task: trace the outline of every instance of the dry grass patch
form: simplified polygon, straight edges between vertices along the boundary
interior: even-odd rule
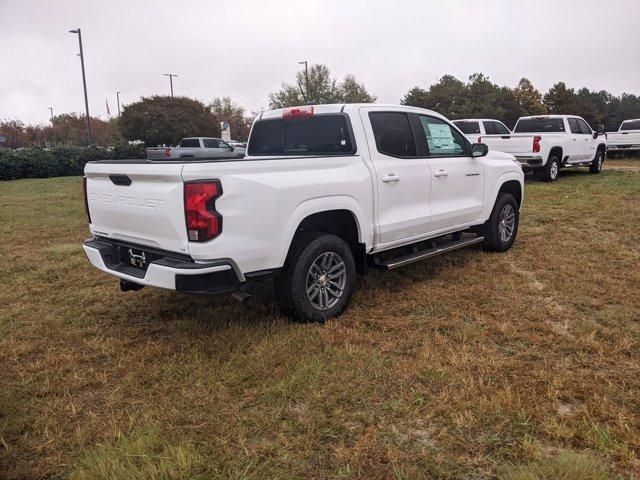
[[[604,478],[609,474],[629,478],[640,469],[640,269],[640,174],[606,169],[600,176],[569,170],[554,185],[528,181],[520,234],[513,249],[504,254],[488,254],[476,249],[460,251],[393,272],[374,272],[360,279],[350,309],[340,318],[322,325],[295,325],[277,314],[269,284],[257,285],[248,304],[240,307],[227,298],[195,297],[147,289],[122,295],[114,279],[91,268],[79,247],[86,234],[79,178],[15,181],[0,184],[0,365],[0,476],[8,479],[54,477],[99,478],[357,478],[557,478],[536,472],[557,472],[576,463],[578,469],[558,478]],[[579,465],[593,466],[597,476],[582,476]],[[566,461],[562,452],[575,452],[580,461]]]

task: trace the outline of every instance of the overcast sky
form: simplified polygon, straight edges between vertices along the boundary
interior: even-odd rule
[[[447,72],[465,80],[472,72],[486,73],[495,84],[514,86],[521,77],[526,76],[543,92],[557,81],[565,81],[568,86],[640,94],[640,0],[591,1],[545,0],[388,0],[272,1],[266,0],[188,1],[0,0],[0,119],[17,118],[29,123],[47,122],[50,106],[57,113],[84,110],[77,37],[66,32],[73,27],[82,28],[91,114],[106,119],[105,98],[115,115],[117,89],[124,103],[155,94],[169,94],[169,81],[162,73],[178,73],[174,83],[175,93],[209,101],[216,96],[230,96],[249,110],[266,106],[268,93],[278,88],[283,81],[292,82],[300,60],[326,64],[337,78],[352,72],[382,102],[396,103],[413,85],[428,86]]]

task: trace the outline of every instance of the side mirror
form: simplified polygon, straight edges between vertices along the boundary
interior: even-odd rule
[[[604,125],[600,125],[602,124],[598,125],[596,131],[598,135],[601,135],[605,133],[605,130]]]
[[[471,156],[475,158],[476,157],[481,157],[486,156],[489,150],[487,145],[483,143],[476,143],[472,144]]]
[[[230,151],[234,151],[236,149],[232,146],[229,146],[230,150]]]

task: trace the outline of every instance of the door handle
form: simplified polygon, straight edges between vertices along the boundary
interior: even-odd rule
[[[434,174],[435,177],[445,177],[448,175],[448,171],[444,170],[445,169],[441,169],[437,171]]]
[[[383,175],[382,182],[388,183],[386,182],[395,182],[399,181],[400,177],[394,173],[389,174],[384,176]]]

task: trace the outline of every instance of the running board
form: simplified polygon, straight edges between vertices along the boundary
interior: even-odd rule
[[[376,261],[376,266],[388,270],[394,269],[416,261],[446,253],[461,248],[480,243],[484,240],[483,235],[471,238],[463,238],[451,241],[426,249],[383,261]]]

